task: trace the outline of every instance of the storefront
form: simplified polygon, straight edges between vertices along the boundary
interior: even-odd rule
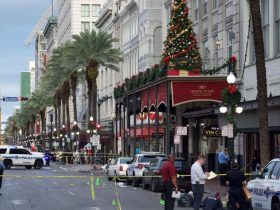
[[[205,135],[205,128],[210,126],[219,127],[217,114],[214,110],[221,101],[221,92],[227,85],[225,76],[194,76],[190,77],[178,75],[169,75],[152,83],[148,83],[143,87],[137,88],[131,91],[127,91],[124,95],[116,100],[116,116],[115,139],[118,143],[117,151],[122,151],[126,155],[132,155],[141,151],[154,151],[167,153],[174,152],[177,156],[187,158],[190,162],[201,153],[207,154],[209,158],[215,162],[215,156],[218,146],[223,144],[223,139],[218,135]],[[176,127],[181,126],[187,127],[188,132],[187,135],[181,135],[176,139]],[[211,168],[215,167],[215,163],[213,163]]]

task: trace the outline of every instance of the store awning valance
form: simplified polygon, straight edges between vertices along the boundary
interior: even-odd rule
[[[209,80],[211,81],[172,81],[171,83],[172,101],[172,105],[175,106],[186,103],[198,101],[207,101],[222,102],[222,93],[223,89],[227,86],[227,82],[225,81],[215,81]]]

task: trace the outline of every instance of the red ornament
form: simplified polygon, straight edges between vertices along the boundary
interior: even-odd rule
[[[166,56],[164,59],[164,63],[168,64],[170,59],[170,56]]]
[[[186,14],[189,13],[189,9],[190,10],[188,6],[186,6],[185,11]]]
[[[231,58],[231,62],[233,63],[237,62],[237,60],[236,56],[233,55]]]
[[[228,92],[231,94],[235,94],[237,91],[237,87],[234,85],[229,85],[227,88]]]

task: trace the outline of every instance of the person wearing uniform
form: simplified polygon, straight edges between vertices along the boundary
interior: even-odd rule
[[[202,202],[203,195],[204,191],[204,187],[205,181],[209,175],[209,173],[204,173],[202,166],[204,165],[206,161],[206,157],[203,155],[199,155],[197,161],[191,165],[191,177],[192,189],[194,197],[194,210],[199,210],[200,205]]]
[[[229,197],[230,209],[233,210],[237,209],[237,205],[238,206],[240,207],[238,208],[243,210],[248,208],[247,207],[246,201],[243,194],[243,186],[246,186],[246,178],[243,172],[241,172],[238,168],[238,164],[236,163],[234,163],[232,167],[232,170],[229,171],[226,176],[226,182],[229,187]]]
[[[218,156],[219,170],[220,173],[222,174],[226,174],[228,172],[229,156],[228,151],[227,153],[227,148],[225,148],[225,150],[220,152]],[[225,176],[220,176],[220,182],[221,186],[226,186]]]
[[[164,209],[167,210],[173,210],[174,208],[175,202],[175,198],[172,198],[172,192],[174,187],[177,194],[178,190],[177,181],[177,171],[175,166],[174,163],[175,158],[174,155],[170,154],[169,156],[168,154],[168,159],[161,169],[162,177],[164,192],[164,198],[165,202]]]

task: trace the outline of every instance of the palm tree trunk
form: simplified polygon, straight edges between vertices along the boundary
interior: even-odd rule
[[[97,105],[97,85],[96,78],[94,78],[92,84],[93,84],[92,93],[92,114],[95,121],[99,123],[99,120],[101,119],[97,119],[97,109],[96,111]]]
[[[59,131],[61,127],[61,99],[59,95],[57,98],[57,102],[58,116],[57,118],[58,122],[57,127],[57,131]]]
[[[264,52],[264,47],[261,20],[260,5],[259,0],[250,0],[250,6],[252,17],[254,36],[255,51],[256,59],[256,66],[257,82],[258,98],[257,96],[258,104],[259,128],[259,138],[262,143],[260,149],[261,162],[263,166],[269,162],[271,153],[270,148],[269,134],[268,127],[268,118],[267,95],[267,91],[266,72]]]
[[[72,97],[73,106],[74,116],[74,121],[78,122],[77,121],[77,110],[76,95],[77,79],[77,72],[75,71],[71,76],[71,81]]]
[[[92,88],[93,84],[92,86],[92,81],[91,79],[87,77],[87,81],[88,93],[88,119],[91,115],[92,117],[92,107],[91,109],[92,105]]]
[[[46,129],[45,118],[45,110],[44,109],[40,111],[40,115],[42,123],[42,132],[44,132],[44,134],[46,130],[45,127]]]

